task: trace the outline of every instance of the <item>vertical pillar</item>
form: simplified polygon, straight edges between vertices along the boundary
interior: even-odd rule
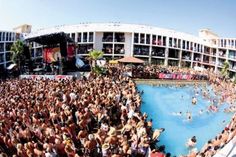
[[[179,60],[178,67],[181,67],[182,59],[182,50],[179,50]]]
[[[193,68],[194,55],[193,51],[191,51],[191,66],[189,67]]]
[[[169,48],[167,46],[165,49],[165,55],[164,66],[168,66],[168,60]]]
[[[219,60],[218,61],[219,53],[219,49],[217,47],[216,52],[216,60],[214,72],[216,72],[214,73],[218,72],[218,68]]]
[[[131,56],[133,56],[134,42],[134,32],[132,32],[131,37]]]

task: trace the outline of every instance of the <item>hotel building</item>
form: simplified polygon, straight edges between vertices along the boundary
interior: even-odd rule
[[[148,63],[169,65],[183,67],[193,67],[196,65],[206,68],[212,68],[215,72],[220,71],[224,62],[227,60],[230,66],[229,70],[232,76],[236,71],[236,38],[222,38],[208,29],[203,29],[199,31],[199,36],[193,36],[193,35],[173,30],[144,25],[116,23],[83,23],[76,25],[63,25],[39,30],[28,34],[25,38],[26,39],[48,34],[60,32],[64,32],[73,39],[76,45],[76,53],[82,56],[87,56],[92,49],[103,50],[105,58],[115,59],[127,56],[132,56],[140,58],[144,60]],[[42,47],[43,46],[36,43],[32,43],[31,57],[36,58],[40,58],[43,52]]]

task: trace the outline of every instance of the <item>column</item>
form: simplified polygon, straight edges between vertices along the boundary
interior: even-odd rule
[[[168,66],[168,58],[169,48],[167,46],[165,49],[165,55],[164,66]]]
[[[94,43],[96,43],[96,40],[95,42],[96,38],[95,35],[96,37],[96,32],[93,32],[93,44],[93,49],[95,49],[95,44]]]
[[[131,44],[131,56],[133,56],[133,52],[134,42],[134,32],[132,32],[131,39],[132,37],[131,42],[130,46]]]
[[[179,67],[183,66],[181,65],[182,61],[182,50],[179,50],[179,62],[178,67]]]
[[[217,68],[219,63],[218,59],[219,53],[219,49],[217,47],[216,52],[216,62],[214,71],[215,73],[218,72],[218,68]]]
[[[149,64],[151,64],[152,54],[151,55],[152,51],[152,34],[150,34],[150,41],[149,54]]]
[[[81,43],[83,43],[83,33],[85,32],[81,32]]]
[[[4,50],[3,56],[4,68],[8,68],[6,66],[6,52]]]
[[[226,50],[226,55],[225,58],[226,56],[226,61],[228,61],[229,51],[228,47]]]
[[[194,55],[193,51],[191,51],[191,66],[189,67],[193,68]]]

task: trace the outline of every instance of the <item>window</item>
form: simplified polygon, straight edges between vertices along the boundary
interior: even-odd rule
[[[12,33],[9,33],[9,41],[13,40],[11,39],[12,37]]]
[[[0,41],[2,41],[2,32],[0,32]]]
[[[162,45],[162,43],[161,36],[158,36],[158,40],[157,43],[158,45]]]
[[[152,50],[151,55],[154,56],[165,57],[165,48],[157,47],[152,47]]]
[[[89,42],[93,42],[93,32],[89,32]]]
[[[187,45],[186,49],[189,50],[189,41],[187,41]]]
[[[183,40],[182,49],[186,49],[186,45],[184,44],[186,44],[185,40]]]
[[[145,37],[145,34],[140,34],[140,43],[144,43],[145,42],[145,38],[144,40]]]
[[[163,46],[166,46],[166,37],[164,35],[163,40]]]
[[[4,52],[4,43],[0,43],[0,52]]]
[[[103,50],[102,51],[106,54],[112,54],[113,52],[113,44],[103,44]]]
[[[8,32],[6,32],[6,41],[8,41],[8,36],[9,36]]]
[[[87,42],[87,32],[84,32],[83,35],[83,42]]]
[[[177,45],[178,43],[177,47],[180,48],[181,48],[181,41],[182,40],[178,39],[178,41]]]
[[[6,51],[10,51],[11,47],[13,43],[6,43]]]
[[[123,33],[115,33],[115,42],[125,42],[125,34]]]
[[[139,43],[139,34],[138,33],[134,33],[134,43]]]
[[[103,37],[103,42],[113,42],[113,32],[104,32]]]
[[[9,52],[5,54],[6,56],[6,61],[10,61],[11,59],[11,53]]]
[[[93,48],[93,44],[79,44],[78,47],[77,53],[80,54],[85,54],[89,53],[89,50],[90,52]]]
[[[80,42],[81,42],[81,33],[78,33],[77,41]]]
[[[175,49],[169,49],[169,52],[168,57],[171,58],[178,58],[179,56],[179,51]]]
[[[146,44],[150,44],[150,34],[146,34]]]
[[[148,57],[149,53],[149,46],[136,45],[135,44],[134,48],[133,52],[134,50],[134,55],[147,55]]]
[[[72,40],[75,41],[75,33],[72,33]]]
[[[174,40],[173,47],[177,47],[177,39],[175,37]]]
[[[4,62],[4,54],[2,54],[4,53],[0,54],[0,63],[3,62]]]
[[[157,43],[156,35],[152,35],[152,44],[154,45],[158,44]]]
[[[169,38],[169,47],[172,47],[172,38]]]
[[[114,53],[117,54],[124,54],[125,52],[124,48],[124,44],[115,44],[114,49]]]
[[[5,32],[3,32],[2,39],[2,41],[5,41]]]

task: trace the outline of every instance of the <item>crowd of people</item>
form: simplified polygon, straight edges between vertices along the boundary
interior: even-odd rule
[[[0,93],[2,93],[0,100],[0,151],[2,156],[19,156],[24,157],[31,156],[54,157],[59,156],[72,157],[76,156],[117,157],[129,156],[132,157],[144,157],[149,155],[167,157],[172,155],[165,152],[165,146],[156,146],[159,137],[164,130],[163,128],[153,130],[152,125],[152,120],[147,118],[147,114],[141,113],[140,109],[141,101],[141,95],[136,88],[135,82],[129,77],[123,74],[131,69],[130,67],[116,66],[112,67],[108,66],[106,75],[101,76],[91,73],[87,78],[68,80],[57,80],[41,79],[37,80],[29,79],[11,79],[0,82]],[[190,73],[197,76],[207,75],[209,80],[217,94],[222,96],[222,101],[233,103],[236,99],[235,92],[236,86],[227,80],[222,80],[209,72],[197,72],[192,70],[173,67],[166,68],[154,66],[141,67],[147,75],[154,76],[157,72],[166,71],[176,73]],[[224,131],[214,139],[209,141],[198,153],[194,151],[187,155],[189,157],[207,157],[213,155],[236,135],[236,117],[235,115],[230,124],[225,127]],[[134,74],[137,72],[139,68],[131,68]],[[195,137],[192,141],[196,141]]]
[[[156,142],[163,129],[152,130],[152,120],[147,120],[147,115],[140,112],[141,96],[137,90],[134,82],[128,77],[122,77],[121,73],[123,69],[109,68],[107,75],[103,76],[97,76],[93,73],[87,78],[71,80],[58,80],[60,81],[45,79],[36,80],[30,79],[12,79],[4,81],[0,83],[0,150],[2,156],[19,156],[23,157],[32,156],[44,156],[49,157],[60,156],[64,157],[85,156],[119,157],[124,156],[138,156],[143,157],[150,153],[152,150],[158,153],[163,153],[165,146],[156,147]]]

